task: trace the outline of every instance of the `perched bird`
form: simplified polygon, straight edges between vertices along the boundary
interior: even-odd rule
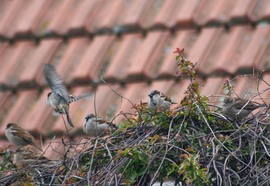
[[[267,106],[264,104],[260,104],[247,100],[240,98],[225,98],[224,100],[224,104],[222,108],[222,113],[228,118],[239,121],[247,117],[251,112],[260,107]]]
[[[19,167],[24,167],[31,164],[36,166],[40,166],[41,164],[45,164],[46,166],[51,163],[51,161],[45,157],[35,152],[30,149],[24,148],[18,148],[15,152],[15,154],[13,158],[13,163],[17,165]]]
[[[42,149],[41,149],[36,145],[34,141],[34,137],[27,131],[18,126],[17,124],[13,123],[8,123],[6,127],[5,134],[9,142],[16,145],[17,146],[25,146],[30,145],[34,146],[40,150],[42,151]]]
[[[118,127],[110,122],[103,120],[102,119],[98,117],[93,114],[90,114],[85,117],[86,120],[84,124],[83,125],[83,131],[87,134],[91,136],[98,137],[96,136],[101,136],[103,134],[108,134],[106,133],[111,132],[118,129]]]
[[[50,104],[55,110],[57,112],[61,114],[65,114],[67,118],[67,120],[71,127],[75,127],[74,126],[71,119],[69,115],[69,104],[72,102],[76,101],[85,97],[90,96],[89,94],[81,95],[76,97],[68,94],[68,91],[65,85],[63,80],[61,78],[57,73],[53,65],[49,64],[45,64],[44,71],[44,75],[47,82],[52,91],[48,93],[48,101]]]
[[[170,108],[171,104],[177,104],[173,102],[172,102],[170,98],[169,98],[159,91],[157,90],[153,90],[153,92],[152,90],[148,96],[149,97],[148,104],[148,108],[156,110],[156,109],[167,110]]]

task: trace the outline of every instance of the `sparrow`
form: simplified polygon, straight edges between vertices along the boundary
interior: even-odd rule
[[[68,122],[71,127],[75,127],[74,126],[69,114],[69,105],[72,101],[73,102],[90,95],[82,95],[77,97],[70,95],[69,94],[67,88],[64,83],[64,82],[61,78],[57,73],[53,65],[49,64],[45,64],[44,69],[44,75],[47,82],[52,91],[48,93],[47,98],[50,105],[54,108],[56,112],[61,114],[65,114]]]
[[[177,104],[173,102],[172,102],[170,98],[169,98],[159,91],[157,90],[153,90],[153,92],[152,90],[148,96],[149,97],[148,102],[148,108],[156,110],[156,109],[167,110],[170,108],[171,104]]]
[[[117,126],[110,122],[104,120],[93,114],[90,114],[85,117],[85,123],[83,125],[83,131],[87,134],[94,137],[101,136],[102,134],[106,134],[107,132],[111,132],[117,130],[118,128]]]
[[[266,106],[265,104],[261,104],[240,98],[225,98],[224,100],[224,104],[222,108],[222,113],[228,118],[235,120],[242,120],[248,116],[250,114],[256,109],[260,107]]]
[[[16,145],[17,146],[25,146],[30,145],[34,146],[40,150],[42,151],[42,149],[37,146],[34,141],[34,137],[27,131],[18,126],[17,124],[13,123],[8,123],[6,127],[5,134],[9,142]]]
[[[43,156],[35,152],[30,149],[26,148],[18,148],[15,152],[15,154],[13,158],[13,163],[17,165],[19,167],[25,167],[27,165],[31,165],[29,164],[35,165],[46,164],[47,166],[50,162],[50,160]]]

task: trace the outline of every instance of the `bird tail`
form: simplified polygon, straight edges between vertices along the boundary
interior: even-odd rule
[[[74,127],[74,126],[68,112],[66,113],[67,119],[67,120],[70,126],[73,127]]]

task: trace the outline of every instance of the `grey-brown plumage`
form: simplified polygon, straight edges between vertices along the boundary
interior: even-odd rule
[[[224,100],[224,104],[222,109],[222,113],[228,118],[239,121],[244,119],[256,109],[260,107],[267,106],[264,104],[260,104],[247,100],[240,98],[225,98]]]
[[[98,117],[93,114],[90,114],[85,117],[86,120],[84,124],[83,125],[83,131],[87,134],[94,137],[101,136],[107,134],[109,133],[107,132],[112,132],[116,130],[117,130],[118,127],[110,122],[104,120]]]
[[[74,127],[73,123],[69,115],[69,110],[70,96],[66,87],[63,80],[61,78],[57,73],[53,65],[49,64],[45,64],[44,71],[44,75],[47,82],[52,91],[53,92],[48,93],[48,100],[50,104],[55,110],[57,112],[61,114],[65,114],[67,118],[67,120],[70,125],[70,126]]]
[[[48,101],[50,104],[55,110],[57,112],[61,114],[65,114],[67,118],[67,120],[70,126],[74,127],[74,126],[69,114],[69,103],[74,102],[86,97],[90,97],[90,94],[84,94],[77,96],[69,95],[67,88],[62,79],[57,73],[53,65],[49,64],[45,64],[44,69],[44,75],[47,82],[52,91],[48,93]]]
[[[153,92],[152,90],[148,96],[149,97],[148,104],[148,108],[156,110],[156,109],[167,110],[170,108],[171,104],[177,104],[173,102],[172,102],[170,98],[169,98],[164,94],[157,90],[153,90]]]
[[[13,123],[8,123],[6,127],[5,134],[9,142],[16,145],[16,146],[20,146],[22,147],[27,145],[31,145],[36,147],[40,150],[42,151],[35,143],[34,137],[27,131],[18,126],[17,124]]]
[[[22,148],[18,148],[15,152],[15,154],[13,159],[13,163],[17,165],[17,166],[22,168],[29,165],[41,166],[42,165],[49,166],[51,163],[51,161],[42,155],[33,151],[30,149],[23,147]]]

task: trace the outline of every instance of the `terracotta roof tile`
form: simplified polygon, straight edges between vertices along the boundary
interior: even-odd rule
[[[51,107],[47,101],[47,95],[50,91],[51,90],[47,89],[42,92],[43,93],[36,98],[36,102],[32,104],[31,109],[26,113],[24,118],[20,121],[22,127],[27,130],[32,131],[33,131],[37,134],[47,134],[48,130],[50,130],[52,123],[51,124],[52,119],[50,116]]]
[[[111,36],[98,36],[100,37],[95,37],[95,38],[87,48],[80,62],[73,73],[71,75],[75,82],[78,81],[84,81],[95,80],[101,73],[103,69],[101,68],[103,63],[104,63],[104,56],[107,52],[115,37]]]
[[[123,93],[121,87],[117,86],[119,85],[114,85],[110,87],[107,85],[100,85],[97,90],[96,94],[94,98],[90,104],[93,107],[89,108],[89,111],[87,112],[98,113],[96,114],[104,118],[112,118],[116,113],[117,108],[121,103],[121,101],[119,100],[122,93]]]
[[[127,79],[132,80],[136,80],[144,78],[149,79],[152,77],[157,76],[158,71],[154,69],[158,68],[156,65],[160,66],[161,62],[160,57],[161,59],[163,52],[164,54],[164,47],[168,38],[169,34],[168,32],[152,32],[145,38],[141,46],[136,52],[136,57],[132,59],[131,64],[128,69],[127,75]]]
[[[207,79],[203,87],[201,87],[201,92],[200,92],[202,96],[206,96],[209,98],[209,102],[212,104],[216,105],[216,106],[221,104],[222,97],[224,97],[225,93],[223,89],[225,81],[229,79],[228,77],[211,77]]]
[[[201,1],[199,6],[197,10],[194,14],[194,20],[195,24],[200,25],[207,25],[205,24],[209,23],[210,17],[210,13],[208,12],[211,12],[216,8],[218,7],[219,3],[221,3],[221,1],[209,0],[204,0],[206,1]]]
[[[109,65],[104,77],[106,81],[119,81],[124,80],[127,74],[127,70],[131,63],[132,59],[136,57],[135,53],[133,51],[138,47],[136,46],[140,46],[142,38],[141,39],[141,34],[127,34],[122,37],[119,42],[117,46],[116,45],[117,50],[116,54],[113,57],[110,64]]]
[[[94,112],[103,117],[110,120],[116,116],[116,124],[124,117],[122,113],[134,112],[131,105],[148,101],[147,95],[151,89],[157,89],[165,93],[178,103],[183,99],[190,81],[173,75],[177,70],[174,51],[177,48],[184,48],[188,59],[197,64],[196,69],[198,73],[197,81],[204,85],[200,89],[202,95],[225,95],[222,89],[224,80],[231,78],[239,74],[244,74],[254,71],[265,71],[264,77],[266,82],[270,82],[269,73],[270,48],[269,35],[270,27],[268,21],[270,7],[266,0],[237,0],[233,1],[223,0],[218,1],[214,0],[165,0],[155,1],[151,0],[115,1],[61,0],[55,1],[51,0],[29,1],[15,0],[11,1],[0,1],[0,57],[1,61],[0,76],[0,127],[0,139],[7,143],[3,133],[7,122],[15,121],[38,137],[38,133],[44,135],[46,145],[54,136],[61,137],[66,136],[62,116],[53,117],[53,109],[45,103],[48,90],[43,74],[43,64],[48,63],[54,64],[72,94],[79,94],[84,92],[93,93],[96,95],[71,104],[70,113],[76,127],[69,132],[79,138],[82,133],[81,127],[87,114]],[[233,84],[238,95],[242,97],[246,96],[252,88],[256,91],[256,83],[251,83],[250,77],[240,76],[234,79]],[[268,87],[267,83],[260,83],[260,90]],[[210,101],[220,101],[220,97],[211,97]],[[51,150],[48,154],[52,156],[61,156]],[[265,91],[265,97],[269,97],[269,91]]]
[[[61,5],[59,5],[57,10],[56,11],[52,20],[48,25],[47,30],[46,32],[50,32],[54,34],[62,34],[67,33],[70,26],[71,21],[73,17],[72,17],[80,4],[78,1],[74,0],[67,0],[65,1],[61,1]]]
[[[239,65],[238,70],[241,69],[239,70],[246,68],[253,68],[251,67],[257,68],[256,64],[260,61],[262,56],[266,49],[269,42],[269,39],[265,39],[268,37],[270,29],[270,26],[268,25],[259,25],[254,32],[252,38],[249,43],[247,48],[246,48],[245,52],[241,58],[239,62]],[[259,69],[257,70],[261,70],[263,69]],[[261,65],[259,66],[264,66],[262,65]]]
[[[137,0],[135,1],[125,1],[124,7],[123,9],[124,11],[120,18],[119,16],[119,21],[117,21],[118,25],[125,26],[133,28],[138,28],[142,27],[142,23],[144,19],[144,17],[150,9],[153,2],[153,0],[147,0],[149,1],[141,0]]]
[[[5,12],[1,19],[0,24],[0,35],[1,35],[6,38],[8,37],[9,38],[13,36],[14,36],[15,31],[14,27],[15,27],[18,20],[19,20],[21,12],[22,6],[23,8],[26,4],[27,6],[27,2],[23,3],[25,2],[18,0],[13,0],[9,5],[5,5],[7,9],[5,9]],[[11,24],[10,24],[11,22],[16,24]],[[16,14],[13,13],[16,12]]]
[[[7,124],[11,122],[18,123],[16,124],[21,125],[21,121],[26,117],[27,113],[31,110],[32,106],[33,103],[34,105],[35,100],[37,97],[37,91],[35,90],[29,90],[25,91],[20,91],[17,95],[16,100],[13,105],[8,112],[8,114],[4,119],[0,128],[0,130],[1,134],[4,130]],[[35,125],[35,123],[32,124]]]
[[[242,42],[246,40],[245,38],[249,38],[251,33],[252,32],[251,27],[242,26],[238,26],[233,28],[232,28],[228,34],[229,34],[227,41],[224,41],[224,47],[222,50],[222,52],[218,58],[216,62],[216,68],[217,72],[225,71],[226,73],[233,74],[234,72],[238,67],[238,63],[234,63],[239,60],[245,48],[240,46],[247,46],[245,45],[247,44]]]
[[[2,24],[2,20],[5,19],[6,14],[7,16],[7,11],[9,6],[13,6],[11,5],[15,2],[9,1],[0,1],[0,24]]]
[[[74,13],[74,14],[71,18],[71,22],[69,26],[69,32],[72,33],[77,33],[87,31],[85,30],[87,22],[90,23],[88,22],[92,23],[95,16],[99,11],[103,9],[102,5],[102,1],[93,0],[89,1],[87,0],[83,0],[85,1],[80,2],[77,9]],[[62,15],[66,15],[65,13]],[[117,4],[119,3],[114,3]],[[109,15],[108,17],[110,17]]]
[[[98,10],[95,15],[91,16],[92,20],[88,20],[86,27],[90,32],[98,32],[96,33],[103,32],[108,32],[113,31],[116,22],[119,16],[119,12],[125,11],[124,10],[124,5],[125,1],[123,0],[120,0],[116,1],[100,1],[99,5]]]
[[[222,1],[217,1],[217,4],[213,7],[212,11],[209,12],[209,22],[212,23],[216,24],[227,23],[229,19],[230,14],[237,2],[237,0],[236,1],[232,1],[220,0]]]
[[[207,29],[203,29],[195,43],[188,54],[189,56],[188,58],[194,63],[198,63],[198,70],[199,72],[203,72],[205,61],[210,53],[210,52],[214,45],[216,41],[219,37],[222,31],[222,28],[205,28]],[[200,47],[203,45],[208,46],[206,47]]]
[[[40,19],[47,10],[48,5],[51,3],[51,0],[41,0],[39,1],[31,1],[31,3],[29,2],[27,7],[22,8],[23,13],[22,14],[21,18],[19,19],[15,32],[16,30],[16,36],[28,36],[33,37],[35,34],[35,30],[36,32],[37,25],[40,20]],[[26,3],[24,1],[24,7]]]
[[[204,3],[204,1],[191,0],[189,1],[183,1],[183,3],[181,3],[179,8],[181,8],[179,12],[178,10],[177,21],[178,25],[181,26],[191,26],[195,24],[194,16],[196,15],[199,10],[200,12],[200,10]]]
[[[270,5],[269,7],[269,2],[264,0],[258,0],[251,5],[253,5],[252,8],[249,13],[249,16],[252,21],[258,21],[260,19],[265,18],[269,18],[269,11]]]
[[[168,27],[167,28],[171,27],[175,24],[176,20],[175,15],[177,11],[175,11],[182,7],[179,5],[182,5],[183,1],[175,0],[165,0],[167,1],[163,1],[163,3],[161,7],[155,8],[157,9],[155,15],[151,15],[155,18],[152,18],[151,23],[149,20],[148,27],[150,28]]]
[[[57,32],[53,26],[54,23],[57,16],[61,13],[63,13],[59,10],[61,10],[61,6],[63,6],[63,2],[66,2],[62,0],[57,1],[49,0],[50,1],[46,1],[46,6],[41,7],[43,8],[41,13],[36,26],[35,25],[36,30],[35,31],[35,35],[40,36],[56,34]],[[63,26],[66,24],[60,23],[61,26]]]
[[[4,63],[5,64],[0,73],[0,84],[4,84],[9,86],[13,86],[17,84],[18,84],[18,77],[22,68],[17,68],[26,65],[25,62],[24,57],[26,56],[27,52],[33,45],[33,44],[34,43],[26,41],[28,42],[18,42],[14,44],[16,45],[11,46],[11,45],[7,48],[6,49],[4,54],[5,56],[2,55],[2,63]]]
[[[150,7],[150,9],[149,9],[144,17],[142,24],[143,29],[151,29],[156,28],[152,26],[154,22],[153,22],[157,16],[161,11],[161,10],[164,5],[165,1],[153,1]],[[155,27],[157,28],[159,28],[159,27]]]
[[[197,37],[195,30],[186,30],[182,31],[176,32],[175,38],[172,39],[171,46],[170,46],[168,51],[165,55],[164,60],[160,68],[159,75],[159,77],[173,77],[176,71],[175,65],[176,63],[175,59],[176,55],[172,52],[177,48],[183,48],[187,51],[189,51],[191,47],[194,43],[195,38]]]
[[[54,40],[45,40],[40,43],[32,52],[32,55],[30,59],[19,78],[20,83],[23,84],[35,84],[40,83],[42,82],[41,77],[43,77],[43,64],[45,63],[49,63],[53,56],[55,52],[55,51],[61,42],[61,40],[56,40],[52,39]]]
[[[119,97],[118,100],[122,100],[121,101],[120,105],[119,105],[116,113],[134,113],[135,110],[133,109],[132,108],[134,104],[140,104],[140,101],[145,102],[147,101],[147,94],[149,91],[149,87],[146,83],[142,82],[138,83],[132,83],[127,85],[122,91],[123,93],[120,95],[123,97]],[[116,124],[117,123],[123,119],[124,117],[123,115],[119,115],[115,120]],[[132,116],[128,114],[127,117],[128,117]]]
[[[8,113],[14,103],[13,96],[11,92],[9,91],[3,91],[5,92],[0,92],[0,103],[1,107],[0,112],[0,123],[3,124],[3,122],[2,122]]]
[[[65,81],[66,84],[70,84],[73,80],[72,76],[70,75],[73,70],[76,69],[76,68],[80,62],[81,59],[85,52],[88,45],[89,45],[90,41],[88,38],[83,37],[81,38],[73,38],[68,41],[65,45],[59,60],[55,60],[56,64],[54,64],[56,67],[57,72],[58,72]]]
[[[190,85],[190,81],[186,79],[183,79],[178,82],[175,82],[173,86],[171,88],[169,92],[172,95],[171,98],[174,102],[179,103],[180,103],[183,98],[185,97],[187,90],[188,86]]]
[[[54,135],[52,138],[47,141],[44,145],[43,149],[48,149],[45,152],[44,156],[52,160],[57,160],[61,159],[63,155],[65,152],[65,147],[63,143],[62,138],[60,138],[56,137],[55,139]],[[68,142],[66,139],[65,142]]]
[[[234,90],[236,94],[232,96],[238,96],[242,98],[249,99],[253,96],[259,92],[257,92],[258,84],[258,77],[254,75],[250,74],[251,75],[241,75],[237,76],[233,79],[232,84],[234,86]]]
[[[231,15],[231,21],[235,22],[239,22],[248,21],[250,19],[249,14],[250,9],[253,7],[256,2],[257,1],[251,0],[238,0],[233,9],[232,10],[230,17]]]

